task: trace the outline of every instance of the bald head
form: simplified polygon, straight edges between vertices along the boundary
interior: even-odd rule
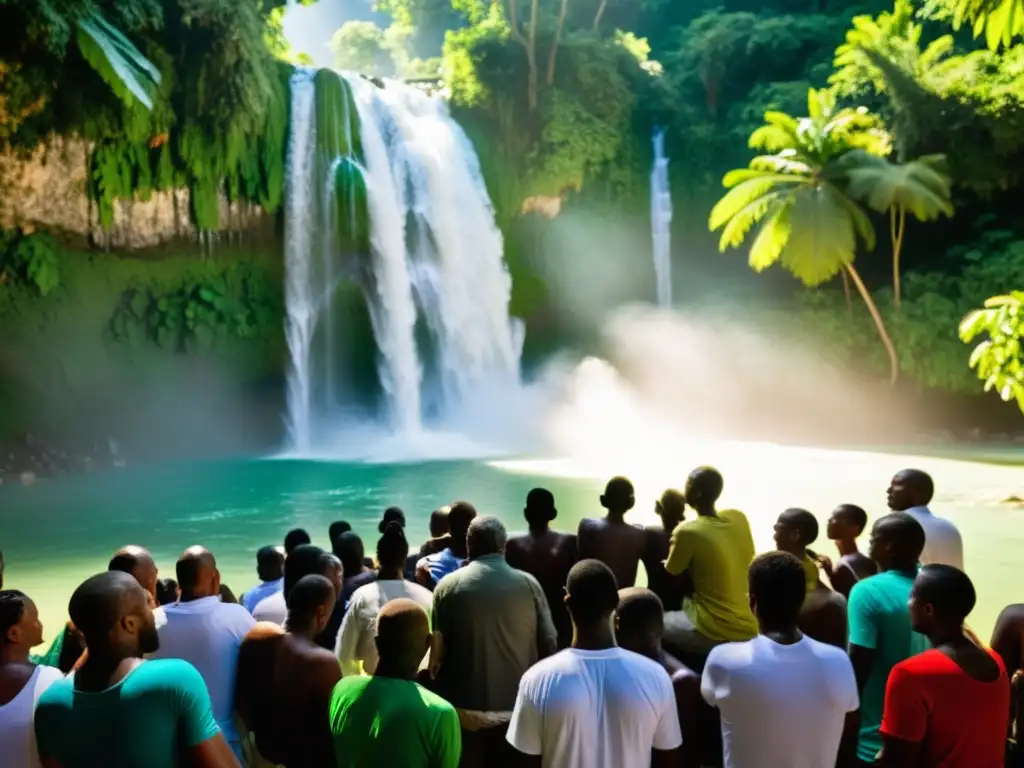
[[[122,572],[133,576],[145,590],[155,597],[158,574],[158,569],[150,552],[141,546],[129,545],[118,550],[108,564],[108,571]]]
[[[378,613],[376,642],[379,656],[378,673],[385,673],[389,676],[411,678],[415,675],[420,663],[430,647],[430,629],[427,614],[416,602],[405,598],[388,601]]]
[[[201,546],[193,546],[183,551],[176,564],[176,573],[182,602],[208,597],[212,597],[220,594],[220,576],[215,559],[210,551]]]
[[[109,571],[89,578],[75,590],[69,604],[69,615],[74,625],[85,636],[87,645],[94,655],[101,655],[108,658],[126,658],[154,652],[159,646],[153,614],[149,608],[147,594],[135,578],[121,571]]]

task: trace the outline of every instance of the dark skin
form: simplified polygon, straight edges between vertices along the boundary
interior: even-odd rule
[[[916,631],[926,635],[934,648],[953,661],[967,675],[978,682],[991,683],[999,679],[1001,673],[998,665],[988,652],[975,643],[964,631],[963,620],[951,620],[936,613],[935,606],[924,601],[915,592],[911,593],[909,604],[912,625]],[[911,742],[882,733],[883,747],[876,764],[879,768],[914,768],[920,764],[921,742]]]
[[[827,525],[827,537],[835,543],[840,558],[834,563],[827,557],[818,555],[816,559],[828,577],[834,590],[847,598],[854,585],[860,580],[876,574],[877,566],[870,558],[859,551],[857,540],[862,532],[858,525],[849,520],[840,505],[831,515]]]
[[[701,677],[665,651],[661,646],[662,623],[656,623],[650,627],[630,627],[624,630],[618,616],[616,622],[616,634],[620,646],[658,662],[667,672],[672,682],[683,739],[679,755],[681,766],[699,766],[701,737],[699,732],[697,715],[701,699],[700,689]]]
[[[624,520],[625,515],[634,505],[635,501],[631,488],[628,494],[605,495],[601,496],[601,503],[609,512],[601,519],[587,518],[580,522],[577,534],[577,556],[579,560],[596,559],[606,564],[613,572],[619,585],[624,588],[635,585],[638,566],[645,552],[647,544],[647,534],[641,526],[630,524]]]
[[[533,575],[540,584],[552,609],[552,618],[558,631],[559,648],[567,647],[572,637],[571,621],[563,603],[564,587],[569,572],[576,561],[576,536],[552,531],[548,525],[556,514],[556,510],[533,510],[526,508],[524,513],[530,526],[529,534],[511,537],[506,546],[506,561],[513,567]]]
[[[648,588],[658,596],[666,610],[673,611],[682,610],[682,599],[692,593],[692,585],[686,575],[675,576],[668,574],[664,567],[664,562],[669,552],[672,531],[684,520],[685,503],[681,494],[671,494],[667,491],[655,505],[655,511],[661,520],[661,526],[649,526],[645,529],[646,545],[642,559],[648,578]]]
[[[249,632],[240,649],[237,701],[238,711],[244,721],[257,731],[258,745],[265,758],[286,764],[291,768],[313,768],[333,762],[333,745],[327,714],[334,686],[341,678],[341,671],[334,654],[317,645],[314,639],[327,625],[335,604],[333,592],[310,618],[298,618],[290,614],[286,630],[274,624],[260,623]],[[271,713],[271,723],[260,722],[259,711]],[[259,733],[264,726],[270,733]]]
[[[569,612],[573,619],[573,627],[574,631],[572,647],[582,650],[605,650],[617,646],[612,620],[614,609],[610,608],[608,612],[595,620],[582,622],[577,620],[574,614],[571,594],[566,594],[564,599]],[[682,747],[670,751],[651,749],[651,768],[685,768],[689,765],[682,762]],[[519,753],[520,765],[526,768],[541,768],[543,755],[527,755]]]
[[[136,583],[123,588],[118,621],[104,636],[86,638],[90,653],[75,673],[75,689],[86,692],[97,692],[105,690],[121,681],[131,672],[144,662],[143,655],[155,651],[158,646],[155,622],[149,603],[150,596]],[[238,762],[222,734],[218,734],[185,752],[185,765],[191,768],[238,768]],[[61,768],[60,763],[52,758],[43,760],[43,768]]]
[[[1019,676],[1020,671],[1024,669],[1024,605],[1010,605],[1002,611],[996,623],[991,643],[992,649],[999,654],[1008,673],[1014,681],[1012,690],[1011,705],[1010,735],[1024,734],[1024,687]]]
[[[189,602],[199,599],[220,595],[221,583],[221,577],[212,553],[200,546],[193,546],[183,552],[178,561],[180,588],[180,602]],[[183,566],[195,575],[194,579],[186,581],[180,580],[180,570]]]
[[[0,644],[0,707],[8,704],[19,694],[32,677],[37,667],[29,659],[30,649],[42,643],[42,626],[39,620],[37,608],[33,602],[27,601],[24,607],[22,616],[18,623],[10,628]]]

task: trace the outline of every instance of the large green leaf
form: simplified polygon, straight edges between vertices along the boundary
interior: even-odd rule
[[[1024,0],[938,0],[938,6],[952,13],[954,28],[958,29],[965,25],[971,25],[975,38],[984,35],[986,43],[990,49],[994,50],[1001,46],[1009,46],[1014,38],[1024,35]]]
[[[844,265],[854,260],[856,241],[853,223],[846,206],[840,198],[842,194],[830,185],[815,185],[801,188],[795,192],[789,216],[790,235],[780,255],[781,264],[807,286],[816,286],[838,275]]]
[[[754,270],[760,272],[776,263],[789,240],[791,232],[791,211],[793,195],[789,195],[784,199],[775,201],[769,208],[749,253],[748,262]]]
[[[106,21],[99,13],[94,11],[78,20],[76,39],[83,57],[120,98],[127,102],[136,99],[148,109],[152,109],[152,91],[161,80],[160,72],[120,31]]]
[[[908,211],[920,221],[928,221],[936,219],[942,215],[952,216],[951,181],[945,170],[945,155],[929,155],[904,163],[896,164],[863,152],[850,152],[841,162],[842,172],[846,179],[847,191],[852,198],[862,200],[872,209],[881,212],[897,209]]]

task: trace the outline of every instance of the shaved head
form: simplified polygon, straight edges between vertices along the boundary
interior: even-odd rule
[[[176,564],[176,574],[182,600],[186,602],[192,600],[205,597],[211,597],[220,594],[220,577],[215,558],[209,550],[197,545],[186,549],[179,558]]]
[[[118,550],[109,562],[108,571],[122,572],[133,576],[145,590],[155,597],[158,572],[154,559],[148,550],[138,545],[128,545]]]
[[[404,598],[399,598],[386,603],[379,612],[377,620],[377,636],[376,640],[380,661],[378,669],[382,666],[390,670],[399,670],[405,672],[410,679],[415,673],[430,644],[430,627],[426,612],[414,601]]]
[[[76,589],[69,603],[69,615],[76,628],[84,634],[88,647],[105,656],[128,657],[154,652],[159,645],[153,614],[148,605],[147,594],[135,578],[121,571],[109,571],[89,578]]]

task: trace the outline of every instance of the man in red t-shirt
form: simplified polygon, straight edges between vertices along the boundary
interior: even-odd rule
[[[913,629],[927,636],[934,648],[895,665],[888,678],[881,731],[884,746],[876,764],[885,768],[907,768],[924,764],[930,768],[1004,768],[1010,689],[1004,664],[996,653],[980,647],[965,635],[963,624],[976,602],[975,590],[968,576],[952,566],[935,564],[922,568],[914,583],[909,605]]]

